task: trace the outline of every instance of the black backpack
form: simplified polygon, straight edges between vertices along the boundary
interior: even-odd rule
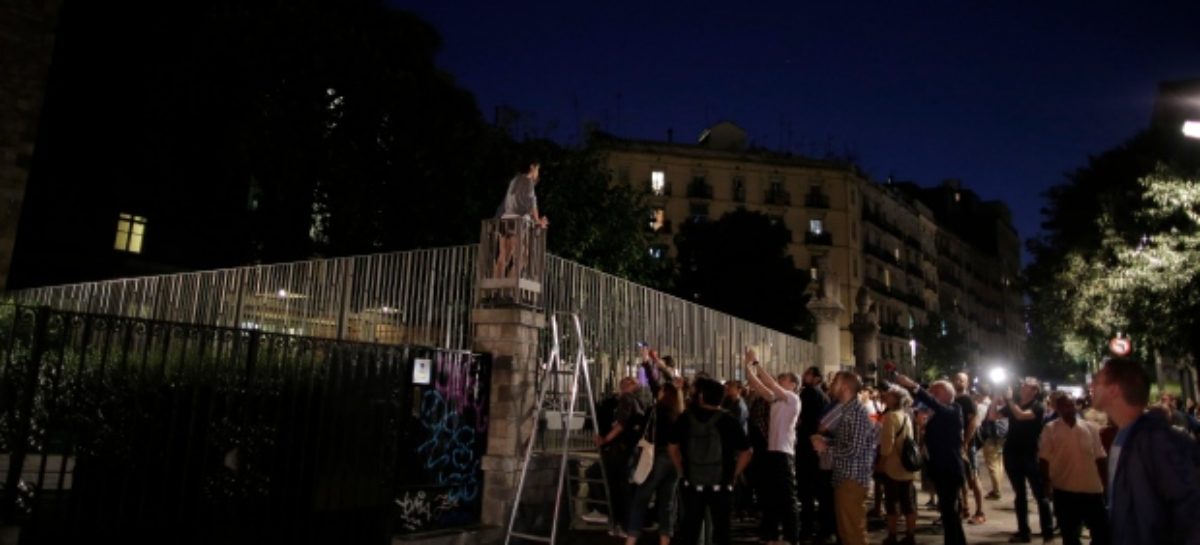
[[[702,422],[693,414],[689,414],[689,435],[687,439],[687,472],[686,479],[690,485],[703,486],[713,486],[725,484],[724,479],[723,449],[722,440],[717,424],[723,414],[719,412],[713,414],[706,422]]]
[[[915,441],[911,435],[905,435],[903,443],[900,446],[900,461],[902,466],[907,470],[911,472],[919,471],[922,467],[923,463],[922,457]],[[896,437],[898,438],[903,434],[905,429],[911,427],[911,418],[906,416],[905,423]]]

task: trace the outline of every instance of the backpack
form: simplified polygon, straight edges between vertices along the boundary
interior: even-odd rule
[[[1005,417],[994,420],[985,420],[981,425],[979,431],[979,435],[983,440],[994,439],[1004,439],[1008,431],[1008,421]]]
[[[901,446],[900,457],[901,465],[908,471],[913,472],[918,471],[922,468],[923,462],[921,454],[912,435],[905,435],[904,440]],[[911,418],[906,417],[905,425],[897,435],[898,439],[905,429],[911,427]]]
[[[715,486],[724,484],[724,472],[722,439],[717,426],[718,421],[723,415],[719,412],[712,415],[707,422],[702,422],[693,414],[689,414],[689,434],[687,440],[687,452],[686,477],[689,484],[700,486]]]

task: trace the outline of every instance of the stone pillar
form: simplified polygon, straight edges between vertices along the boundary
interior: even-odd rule
[[[0,9],[0,292],[5,289],[27,182],[33,158],[33,151],[51,60],[61,0],[43,0],[39,1],[4,2]]]
[[[821,350],[819,365],[824,375],[840,369],[840,331],[838,319],[844,308],[838,299],[837,292],[837,285],[831,275],[822,274],[822,290],[815,294],[807,305],[807,309],[811,312],[816,319],[817,325],[816,337],[817,343]]]
[[[535,381],[539,332],[545,325],[545,316],[541,311],[513,306],[509,308],[474,309],[472,316],[475,331],[473,351],[490,354],[492,359],[491,388],[487,451],[482,461],[484,476],[482,523],[489,526],[507,527],[524,452],[522,448],[531,430],[532,422],[531,418],[535,402]]]
[[[880,330],[877,314],[874,309],[874,305],[865,287],[859,289],[856,299],[857,311],[854,315],[850,329],[853,336],[854,350],[856,362],[856,371],[865,378],[874,378],[878,381],[879,365],[879,349],[878,334]],[[871,364],[875,364],[875,373],[871,373]]]

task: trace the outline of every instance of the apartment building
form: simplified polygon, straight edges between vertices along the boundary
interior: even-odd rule
[[[880,356],[913,371],[914,329],[937,316],[967,333],[974,364],[997,358],[1019,358],[1024,340],[1021,297],[1015,282],[1019,269],[1019,241],[1003,203],[984,203],[973,193],[954,184],[928,189],[911,184],[873,183],[852,163],[802,157],[749,147],[747,133],[732,123],[722,122],[703,132],[695,143],[599,138],[592,144],[606,152],[614,182],[644,188],[652,211],[647,223],[657,236],[654,255],[666,258],[674,255],[673,239],[682,223],[712,220],[738,208],[761,212],[784,224],[793,234],[788,250],[797,268],[828,271],[846,310],[839,317],[841,366],[855,366],[850,328],[856,293],[865,286],[875,302],[880,324]]]

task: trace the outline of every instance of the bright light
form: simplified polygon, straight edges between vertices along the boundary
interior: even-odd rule
[[[282,289],[278,290],[277,294],[279,298],[286,298],[288,297],[288,293],[285,289]]]
[[[1200,121],[1185,121],[1182,127],[1183,134],[1187,137],[1200,139]]]
[[[1002,367],[995,367],[990,370],[988,374],[990,379],[992,383],[996,384],[1000,384],[1006,382],[1008,378],[1007,371]]]

